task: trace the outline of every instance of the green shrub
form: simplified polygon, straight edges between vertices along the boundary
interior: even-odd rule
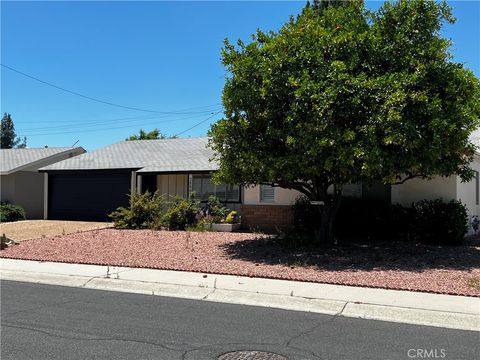
[[[166,210],[167,205],[164,199],[156,192],[153,194],[148,191],[142,194],[134,193],[130,195],[130,207],[128,208],[120,207],[108,216],[114,221],[114,227],[121,229],[135,229],[150,228],[153,226]]]
[[[161,224],[170,230],[184,230],[187,228],[196,226],[197,220],[197,215],[199,211],[199,201],[192,199],[187,200],[179,197],[177,197],[168,204],[168,208],[164,214],[161,219]]]
[[[465,205],[455,199],[445,203],[442,199],[437,199],[433,200],[425,200],[415,203],[413,207],[414,213],[413,220],[411,226],[411,233],[414,240],[421,242],[440,245],[461,245],[468,230],[468,217]]]
[[[25,211],[21,206],[5,203],[1,203],[0,206],[0,222],[11,222],[20,220],[24,220],[26,217]]]
[[[206,218],[210,220],[210,222],[218,223],[225,219],[226,215],[229,213],[229,209],[227,209],[220,201],[216,196],[210,196],[208,199],[207,204],[206,202],[204,213],[205,211]]]

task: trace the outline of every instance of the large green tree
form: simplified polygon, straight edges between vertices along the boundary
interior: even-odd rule
[[[126,139],[127,141],[138,140],[152,140],[159,139],[174,138],[177,136],[172,136],[168,137],[165,135],[161,133],[159,129],[153,129],[152,131],[148,132],[147,132],[142,129],[140,129],[139,134],[136,134],[132,135]]]
[[[292,18],[277,32],[257,32],[250,43],[239,41],[235,47],[227,39],[222,52],[222,61],[229,73],[223,92],[224,118],[213,125],[210,131],[210,145],[215,151],[220,167],[215,176],[218,181],[245,185],[266,184],[297,190],[319,205],[317,240],[331,240],[333,221],[340,202],[342,186],[348,183],[382,181],[386,184],[398,184],[413,178],[427,178],[459,174],[464,181],[474,176],[470,166],[475,147],[469,140],[470,133],[479,126],[480,104],[480,85],[473,73],[461,64],[452,61],[449,40],[442,37],[439,31],[445,22],[454,23],[448,4],[431,1],[414,0],[385,3],[377,12],[367,11],[362,1],[329,2],[336,6],[323,6],[318,1],[312,6],[306,6],[298,17]]]
[[[14,124],[10,114],[5,112],[1,120],[0,131],[0,148],[4,149],[19,148],[26,148],[26,137],[21,138],[16,135]]]

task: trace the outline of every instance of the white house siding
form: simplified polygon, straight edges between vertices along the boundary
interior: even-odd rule
[[[451,176],[449,177],[436,177],[430,180],[418,179],[407,180],[404,184],[398,185],[392,185],[391,190],[391,202],[394,204],[399,204],[406,207],[410,207],[415,202],[426,199],[431,200],[439,198],[442,198],[447,201],[454,199],[457,199],[457,176]]]

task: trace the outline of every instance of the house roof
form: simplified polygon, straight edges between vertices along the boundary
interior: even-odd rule
[[[471,140],[473,144],[477,146],[477,153],[480,154],[480,128],[476,130],[470,135],[470,140]]]
[[[139,172],[176,172],[199,171],[212,171],[217,169],[218,167],[215,163],[210,161],[213,151],[207,147],[208,138],[203,137],[201,138],[186,138],[151,140],[122,141],[81,155],[43,168],[41,170],[49,171],[62,170],[97,170],[120,169],[133,169]]]
[[[74,156],[86,152],[82,147],[52,147],[50,148],[30,148],[8,149],[0,149],[0,175],[7,175],[22,170],[36,170],[40,167],[45,166],[64,159],[70,156]]]

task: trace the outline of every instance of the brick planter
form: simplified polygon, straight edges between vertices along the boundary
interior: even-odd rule
[[[242,227],[245,229],[256,230],[270,232],[274,232],[277,230],[285,230],[291,228],[293,225],[293,214],[292,207],[287,205],[243,205],[241,207],[241,215]]]

